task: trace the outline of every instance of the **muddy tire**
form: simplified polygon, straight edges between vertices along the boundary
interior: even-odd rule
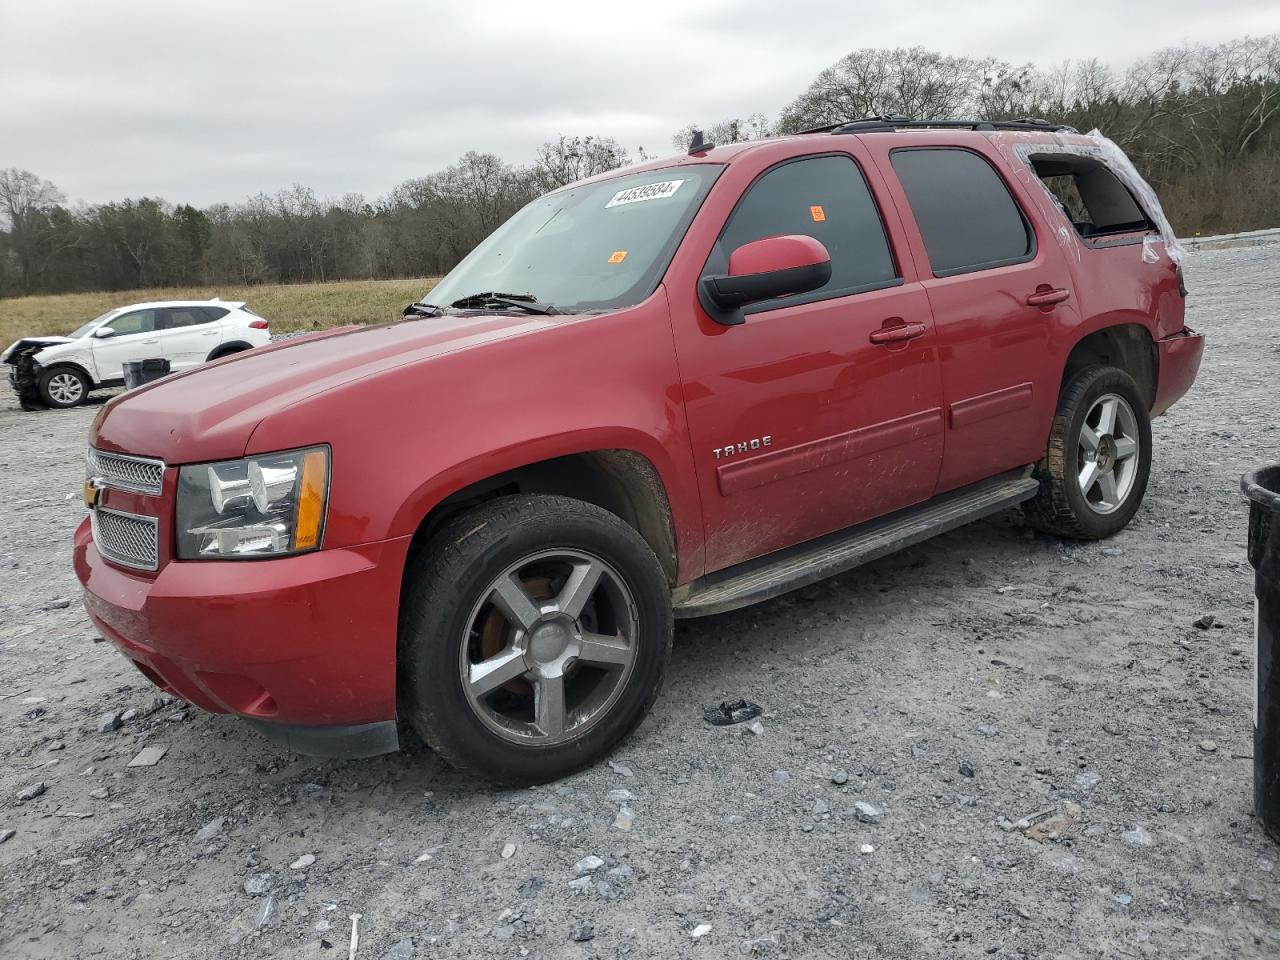
[[[1125,527],[1139,508],[1147,486],[1152,452],[1149,412],[1132,377],[1115,367],[1095,365],[1077,371],[1063,385],[1045,456],[1035,470],[1041,487],[1036,497],[1023,505],[1028,522],[1040,530],[1073,539],[1092,540],[1111,536]]]
[[[62,366],[52,368],[43,372],[40,377],[39,384],[40,397],[47,406],[53,408],[70,408],[82,404],[88,396],[91,386],[87,376],[74,367]]]
[[[556,780],[601,759],[640,723],[657,696],[670,654],[673,630],[669,588],[658,558],[637,532],[613,514],[589,504],[564,497],[519,495],[493,501],[451,520],[413,560],[406,575],[399,630],[398,673],[400,712],[427,744],[452,765],[502,784],[525,785]]]

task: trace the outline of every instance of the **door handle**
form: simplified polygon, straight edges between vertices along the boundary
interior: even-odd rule
[[[202,333],[201,336],[209,337],[210,336],[217,336],[219,331],[208,331]]]
[[[1036,307],[1049,307],[1067,300],[1071,294],[1069,290],[1061,288],[1053,288],[1046,285],[1040,285],[1035,292],[1026,298],[1026,305]]]
[[[140,342],[145,345],[155,344],[159,342],[158,338],[157,339],[146,340]]]
[[[872,344],[883,344],[907,341],[921,336],[927,332],[928,328],[926,324],[919,322],[903,322],[898,317],[885,322],[882,327],[874,331],[869,335],[869,339]]]

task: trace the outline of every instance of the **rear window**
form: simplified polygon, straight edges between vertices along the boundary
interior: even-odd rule
[[[1086,238],[1149,230],[1152,226],[1138,202],[1120,180],[1099,159],[1072,154],[1032,154],[1028,161],[1079,235]]]
[[[953,148],[913,148],[894,151],[891,155],[893,167],[903,187],[922,235],[934,276],[956,275],[1025,261],[1034,254],[1033,236],[1025,219],[1002,179],[984,158],[968,150]]]

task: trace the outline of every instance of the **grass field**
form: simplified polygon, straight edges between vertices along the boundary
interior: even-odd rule
[[[24,335],[65,334],[113,307],[154,300],[207,299],[214,297],[234,301],[244,300],[250,308],[268,320],[274,333],[357,324],[380,323],[398,319],[404,306],[432,289],[434,278],[384,281],[352,281],[318,284],[190,287],[36,296],[0,299],[0,349]]]

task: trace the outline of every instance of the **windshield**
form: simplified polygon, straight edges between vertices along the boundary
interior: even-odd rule
[[[557,191],[531,202],[487,238],[422,299],[443,308],[485,292],[529,297],[562,311],[609,309],[636,304],[652,293],[700,203],[722,167],[699,164],[646,172]]]
[[[115,313],[115,309],[108,311],[87,323],[68,335],[70,339],[77,339],[85,336],[101,321]]]

